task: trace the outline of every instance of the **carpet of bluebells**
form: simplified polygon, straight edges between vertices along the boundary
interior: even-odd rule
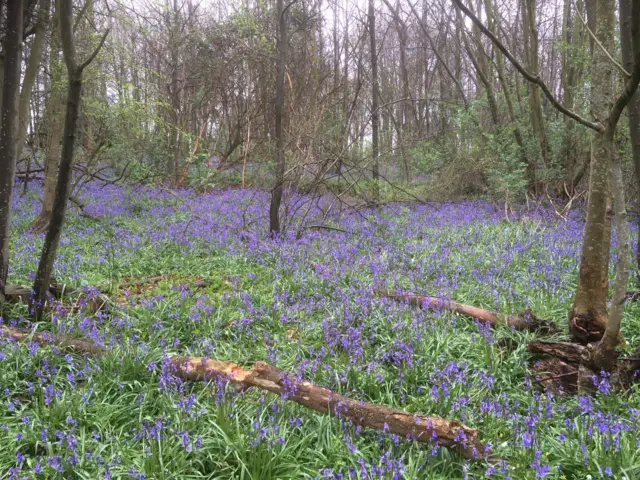
[[[94,358],[48,346],[0,340],[0,479],[453,479],[464,478],[529,479],[640,478],[640,391],[612,392],[606,377],[596,379],[595,395],[555,399],[538,388],[525,344],[536,334],[486,328],[476,322],[443,310],[423,311],[374,296],[373,287],[425,293],[514,314],[530,308],[539,316],[564,325],[576,283],[583,213],[577,207],[566,222],[557,218],[551,210],[517,211],[517,219],[505,220],[503,210],[482,202],[414,206],[390,205],[378,211],[332,211],[324,223],[335,230],[299,227],[319,223],[332,200],[290,196],[286,210],[293,216],[280,242],[267,239],[268,192],[253,190],[227,190],[201,195],[181,190],[180,198],[157,188],[95,185],[79,194],[88,203],[85,216],[72,208],[67,219],[55,272],[58,281],[84,287],[87,295],[77,304],[65,300],[54,308],[53,321],[42,322],[37,328],[91,340],[112,350],[112,355]],[[436,444],[422,444],[352,425],[257,390],[238,391],[220,380],[206,384],[181,383],[166,366],[170,355],[205,356],[249,366],[259,359],[345,395],[410,411],[460,420],[478,430],[500,460],[471,462]],[[41,193],[37,188],[15,198],[10,283],[30,285],[43,239],[27,232],[39,210]],[[630,344],[640,344],[640,308],[631,304],[625,314],[623,332]],[[137,289],[117,289],[125,279],[171,274],[166,280]],[[5,324],[28,325],[24,305],[2,312]],[[114,305],[96,312],[84,305],[106,293]],[[192,288],[194,279],[206,279],[206,288]]]

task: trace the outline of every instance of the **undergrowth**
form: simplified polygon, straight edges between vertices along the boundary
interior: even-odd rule
[[[87,295],[107,294],[113,305],[98,312],[65,298],[37,328],[93,340],[111,350],[110,356],[92,358],[33,344],[15,344],[0,338],[0,478],[93,479],[239,479],[368,478],[413,479],[496,478],[640,478],[639,391],[609,392],[604,383],[594,397],[554,398],[540,391],[527,366],[531,358],[525,343],[536,335],[501,328],[492,331],[468,319],[440,311],[422,311],[373,296],[373,286],[454,298],[458,301],[514,314],[530,307],[536,315],[564,326],[576,281],[582,223],[577,212],[565,223],[549,212],[520,213],[518,220],[505,221],[500,210],[484,202],[412,207],[390,206],[379,212],[345,214],[330,220],[346,232],[310,230],[298,241],[292,236],[273,243],[266,234],[267,193],[248,190],[220,191],[205,195],[181,192],[190,207],[161,191],[110,187],[85,190],[88,217],[70,212],[56,268],[57,281],[87,287]],[[205,356],[249,366],[260,359],[348,396],[405,410],[460,420],[481,432],[480,436],[502,460],[498,463],[470,462],[435,444],[427,445],[360,428],[259,391],[239,392],[219,381],[206,384],[183,384],[167,372],[165,359],[173,354]],[[42,239],[26,232],[37,212],[39,191],[17,199],[9,283],[30,284]],[[640,345],[640,308],[628,306],[622,330],[630,344]],[[28,326],[26,307],[18,305],[1,312],[5,323]],[[167,274],[165,280],[136,289],[118,288],[130,279]],[[195,279],[206,279],[205,288],[193,287]]]

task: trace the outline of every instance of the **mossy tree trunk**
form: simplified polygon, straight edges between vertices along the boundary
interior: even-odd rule
[[[594,132],[592,140],[589,185],[589,197],[586,222],[584,232],[578,284],[573,306],[569,314],[569,328],[574,339],[582,342],[599,341],[604,333],[608,319],[607,304],[609,280],[608,273],[610,250],[611,220],[610,215],[611,198],[610,179],[614,128],[606,127],[602,132]],[[613,103],[613,65],[601,48],[593,49],[591,73],[592,80],[591,99],[591,110],[597,119],[607,119]],[[598,17],[596,34],[605,49],[613,52],[615,12],[615,0],[601,0]]]

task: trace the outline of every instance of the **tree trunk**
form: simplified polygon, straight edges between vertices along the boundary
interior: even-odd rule
[[[526,150],[525,150],[521,132],[516,117],[509,86],[506,80],[505,75],[504,60],[502,55],[499,52],[496,56],[496,69],[501,88],[502,88],[510,121],[513,127],[513,132],[516,143],[519,147],[522,163],[528,172],[533,172],[533,178],[528,178],[530,191],[536,183],[535,172],[535,165],[530,165],[531,160],[527,158]],[[487,22],[491,30],[495,32],[494,25],[499,23],[499,18],[498,13],[491,0],[485,0],[487,15]]]
[[[50,10],[50,0],[40,0],[37,16],[37,22],[35,26],[35,32],[33,41],[31,45],[30,52],[20,94],[19,105],[19,130],[17,142],[17,156],[19,159],[26,139],[28,127],[30,120],[30,101],[33,88],[41,64],[44,49],[46,33]]]
[[[82,80],[84,68],[93,60],[101,48],[106,38],[106,33],[97,48],[89,58],[81,65],[77,65],[73,33],[73,23],[72,0],[59,0],[59,24],[63,54],[68,74],[68,89],[63,141],[59,170],[52,213],[44,243],[33,287],[33,296],[31,309],[36,319],[41,319],[49,286],[66,211],[66,206],[70,191],[74,149],[76,137],[82,90]]]
[[[636,182],[639,193],[640,191],[640,94],[637,90],[631,98],[627,107],[629,118],[629,125],[633,162],[635,170]],[[631,26],[632,8],[632,0],[620,0],[619,8],[621,47],[624,67],[628,72],[632,71],[634,62],[633,58],[634,54],[633,50]],[[640,241],[636,251],[636,267],[640,279]],[[638,224],[640,228],[640,216],[638,216]]]
[[[523,33],[525,53],[527,60],[529,71],[539,74],[538,44],[538,34],[536,22],[536,0],[523,0],[522,10],[523,14]],[[548,165],[548,144],[545,127],[539,87],[533,84],[529,84],[530,93],[528,98],[530,110],[530,115],[533,131],[540,145],[541,156],[543,165]],[[535,165],[530,165],[529,178],[534,178],[537,176],[535,172]],[[540,194],[540,187],[537,180],[532,189],[534,193]]]
[[[500,123],[497,103],[492,79],[488,75],[488,67],[485,60],[486,53],[480,40],[479,33],[475,36],[476,46],[476,50],[472,49],[467,35],[464,30],[464,22],[459,8],[456,8],[456,14],[460,25],[459,29],[465,49],[480,81],[486,92],[489,109],[493,125],[496,126]]]
[[[573,110],[578,92],[578,80],[583,77],[584,69],[584,62],[577,60],[574,52],[579,52],[585,45],[586,40],[583,22],[577,16],[578,12],[585,18],[586,14],[583,0],[576,0],[575,5],[576,16],[572,19],[572,0],[565,0],[565,23],[563,33],[563,38],[567,46],[563,51],[562,74],[563,104],[568,108]],[[589,164],[589,153],[577,148],[579,144],[574,120],[565,116],[564,121],[565,125],[564,152],[567,191],[571,197],[575,192],[575,188],[580,184]],[[586,155],[587,159],[579,164],[577,159]]]
[[[594,133],[591,148],[591,167],[589,183],[589,196],[581,257],[578,286],[573,306],[569,313],[569,328],[575,340],[583,342],[593,342],[601,339],[607,324],[608,271],[611,228],[611,221],[608,211],[611,205],[610,178],[610,162],[613,149],[613,131],[608,128],[603,131]],[[613,100],[612,81],[613,65],[600,48],[595,48],[593,52],[592,69],[591,111],[597,118],[604,119],[608,117]],[[598,13],[597,38],[608,51],[613,51],[614,14],[615,0],[601,0]]]
[[[278,20],[278,58],[276,84],[275,111],[275,127],[276,149],[277,153],[275,175],[275,184],[271,194],[270,210],[269,214],[270,220],[269,231],[271,236],[275,237],[281,234],[280,216],[279,213],[283,193],[286,162],[284,147],[283,128],[284,84],[287,50],[287,32],[285,10],[282,0],[277,0],[276,9]]]
[[[46,130],[45,165],[42,209],[30,229],[32,233],[38,234],[47,231],[53,208],[60,158],[60,144],[63,131],[63,124],[60,120],[63,111],[64,99],[64,76],[62,71],[63,67],[60,56],[59,28],[59,12],[56,8],[53,23],[49,67],[51,74],[51,87],[46,110],[44,114],[44,121]]]
[[[372,176],[374,183],[374,200],[377,204],[379,200],[378,182],[379,176],[379,104],[378,64],[375,25],[375,13],[373,0],[369,0],[368,5],[368,24],[370,44],[371,65],[372,73],[372,110],[371,114],[372,136]]]
[[[0,301],[4,301],[4,292],[8,271],[9,241],[13,191],[17,154],[17,107],[20,84],[21,62],[23,30],[23,0],[8,1],[7,10],[7,20],[5,28],[5,42],[3,46],[4,64],[4,79],[2,93],[2,104],[0,110]]]
[[[609,160],[612,164],[612,172],[611,179],[614,202],[616,230],[618,235],[618,260],[612,301],[609,319],[602,339],[593,353],[593,366],[600,370],[611,371],[617,360],[615,351],[620,339],[621,322],[629,277],[630,257],[631,251],[629,230],[624,189],[623,174],[618,156],[611,148]],[[611,128],[611,139],[615,131]]]

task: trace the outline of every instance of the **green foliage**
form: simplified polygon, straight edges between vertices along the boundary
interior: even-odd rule
[[[153,113],[148,104],[130,99],[112,104],[107,103],[95,97],[86,96],[83,101],[83,121],[85,134],[91,136],[86,142],[90,141],[94,146],[103,145],[103,149],[95,160],[109,164],[117,176],[126,169],[129,174],[128,178],[133,181],[147,181],[157,175],[159,169],[165,168],[167,158],[171,153],[168,147],[165,136],[159,131],[155,133],[148,130],[148,125],[162,122]],[[85,161],[91,157],[92,153],[85,144]]]

